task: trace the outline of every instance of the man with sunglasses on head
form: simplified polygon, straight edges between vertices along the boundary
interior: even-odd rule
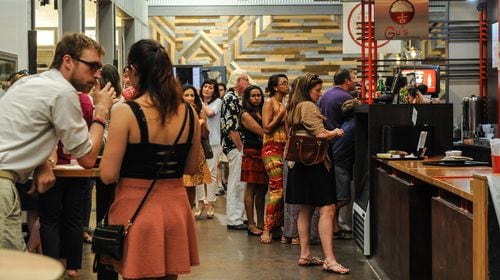
[[[15,188],[15,183],[25,181],[31,172],[35,171],[33,181],[38,192],[43,193],[50,189],[56,180],[52,171],[56,160],[50,157],[59,139],[63,143],[66,151],[70,152],[82,167],[87,168],[93,167],[101,147],[104,129],[109,118],[109,112],[114,94],[114,90],[109,83],[102,88],[96,81],[100,76],[100,72],[104,50],[100,44],[83,34],[71,34],[63,37],[56,47],[55,55],[49,71],[21,79],[8,90],[0,102],[0,183],[0,248],[24,250],[25,246],[21,230],[21,214],[18,194]],[[94,103],[95,107],[94,118],[89,130],[83,116],[77,92],[88,92],[95,86]]]

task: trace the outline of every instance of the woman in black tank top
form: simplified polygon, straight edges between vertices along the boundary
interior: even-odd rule
[[[135,100],[120,105],[112,112],[108,139],[100,167],[102,181],[107,184],[118,181],[115,199],[108,212],[108,223],[127,225],[156,175],[158,179],[129,230],[125,242],[122,261],[104,258],[103,262],[111,264],[122,277],[138,279],[157,277],[176,279],[180,271],[189,272],[191,266],[199,264],[196,233],[190,207],[182,179],[183,174],[194,174],[197,169],[197,162],[200,152],[200,132],[196,112],[182,100],[182,89],[174,78],[172,65],[166,50],[158,42],[151,40],[140,40],[131,47],[128,59],[130,80],[136,91]]]
[[[265,197],[267,190],[267,185],[269,180],[261,156],[263,128],[262,130],[262,123],[263,91],[257,86],[253,85],[248,87],[244,90],[242,102],[243,108],[240,118],[242,126],[242,132],[244,136],[244,146],[241,173],[241,181],[247,182],[244,200],[248,221],[248,235],[261,235],[264,224],[264,213]],[[255,203],[257,217],[256,222],[253,216]]]

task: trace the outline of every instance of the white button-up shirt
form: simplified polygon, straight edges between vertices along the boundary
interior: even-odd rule
[[[35,168],[45,162],[60,139],[64,145],[64,149],[76,158],[82,157],[90,151],[92,144],[90,140],[87,125],[83,117],[76,89],[66,80],[58,70],[53,69],[40,74],[26,77],[18,81],[8,90],[0,101],[0,170],[7,170],[15,172],[20,181],[24,181]]]

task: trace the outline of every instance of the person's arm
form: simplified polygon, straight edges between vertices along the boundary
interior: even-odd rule
[[[113,103],[113,98],[115,95],[115,91],[113,87],[111,87],[111,83],[108,82],[104,88],[100,89],[100,84],[97,80],[95,87],[94,103],[95,105],[94,122],[91,124],[89,132],[90,136],[90,141],[92,142],[92,146],[89,152],[83,156],[77,158],[78,164],[85,168],[92,168],[95,164],[95,162],[99,154],[103,141],[104,130],[108,120],[109,120],[109,112],[111,107]]]
[[[248,112],[244,112],[241,117],[241,122],[243,126],[244,127],[249,130],[255,134],[260,136],[261,138],[263,135],[263,130],[261,126],[258,123]]]
[[[57,160],[57,145],[51,154],[47,160],[47,161],[42,164],[35,169],[31,189],[26,193],[31,194],[36,190],[40,193],[44,193],[53,186],[56,180],[55,176],[53,172],[53,168],[55,167]]]
[[[240,152],[243,151],[243,143],[241,139],[240,133],[239,132],[235,130],[231,130],[230,132],[229,130],[229,135],[231,139],[235,145],[236,147]]]
[[[116,182],[118,179],[123,158],[125,153],[129,135],[129,129],[128,124],[133,121],[133,114],[128,105],[120,105],[112,112],[113,120],[109,126],[109,130],[106,147],[100,165],[100,177],[103,183],[107,185]]]
[[[324,126],[324,122],[325,118],[321,114],[318,108],[314,103],[310,102],[304,102],[301,107],[300,116],[301,120],[303,124],[312,136],[313,135],[319,138],[325,138],[328,140],[332,139],[336,137],[342,137],[344,134],[344,130],[337,128],[333,130],[327,130]]]
[[[318,134],[314,135],[318,138],[325,138],[328,140],[330,140],[337,137],[341,137],[344,136],[344,132],[342,129],[338,128],[335,129],[330,131],[331,130],[326,130],[326,129]]]
[[[282,122],[286,114],[286,109],[284,105],[283,104],[279,104],[279,110],[277,114],[275,114],[273,106],[273,103],[271,99],[269,99],[265,101],[263,108],[262,116],[263,130],[264,133],[269,134],[277,128]]]
[[[199,171],[199,167],[201,148],[201,130],[199,125],[194,121],[195,127],[194,125],[194,130],[192,142],[186,161],[185,169],[183,174],[190,175],[195,175]],[[193,111],[195,119],[199,119],[197,113],[190,106],[189,108]],[[186,127],[185,131],[189,131],[189,119],[186,122]]]
[[[204,111],[207,117],[212,117],[216,115],[216,113],[212,110],[208,104],[203,102],[202,105],[202,111]]]
[[[211,118],[215,116],[220,112],[221,112],[222,104],[222,100],[218,98],[209,104],[205,103],[203,103],[203,107],[202,107],[206,114],[208,118]]]

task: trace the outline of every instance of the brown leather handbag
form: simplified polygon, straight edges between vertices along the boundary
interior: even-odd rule
[[[297,130],[305,130],[305,127],[301,122],[290,127],[289,137],[286,144],[285,149],[285,159],[291,161],[299,162],[305,165],[315,165],[320,163],[324,161],[327,155],[328,150],[329,146],[329,141],[325,138],[319,138],[310,135],[306,136],[296,134]]]

